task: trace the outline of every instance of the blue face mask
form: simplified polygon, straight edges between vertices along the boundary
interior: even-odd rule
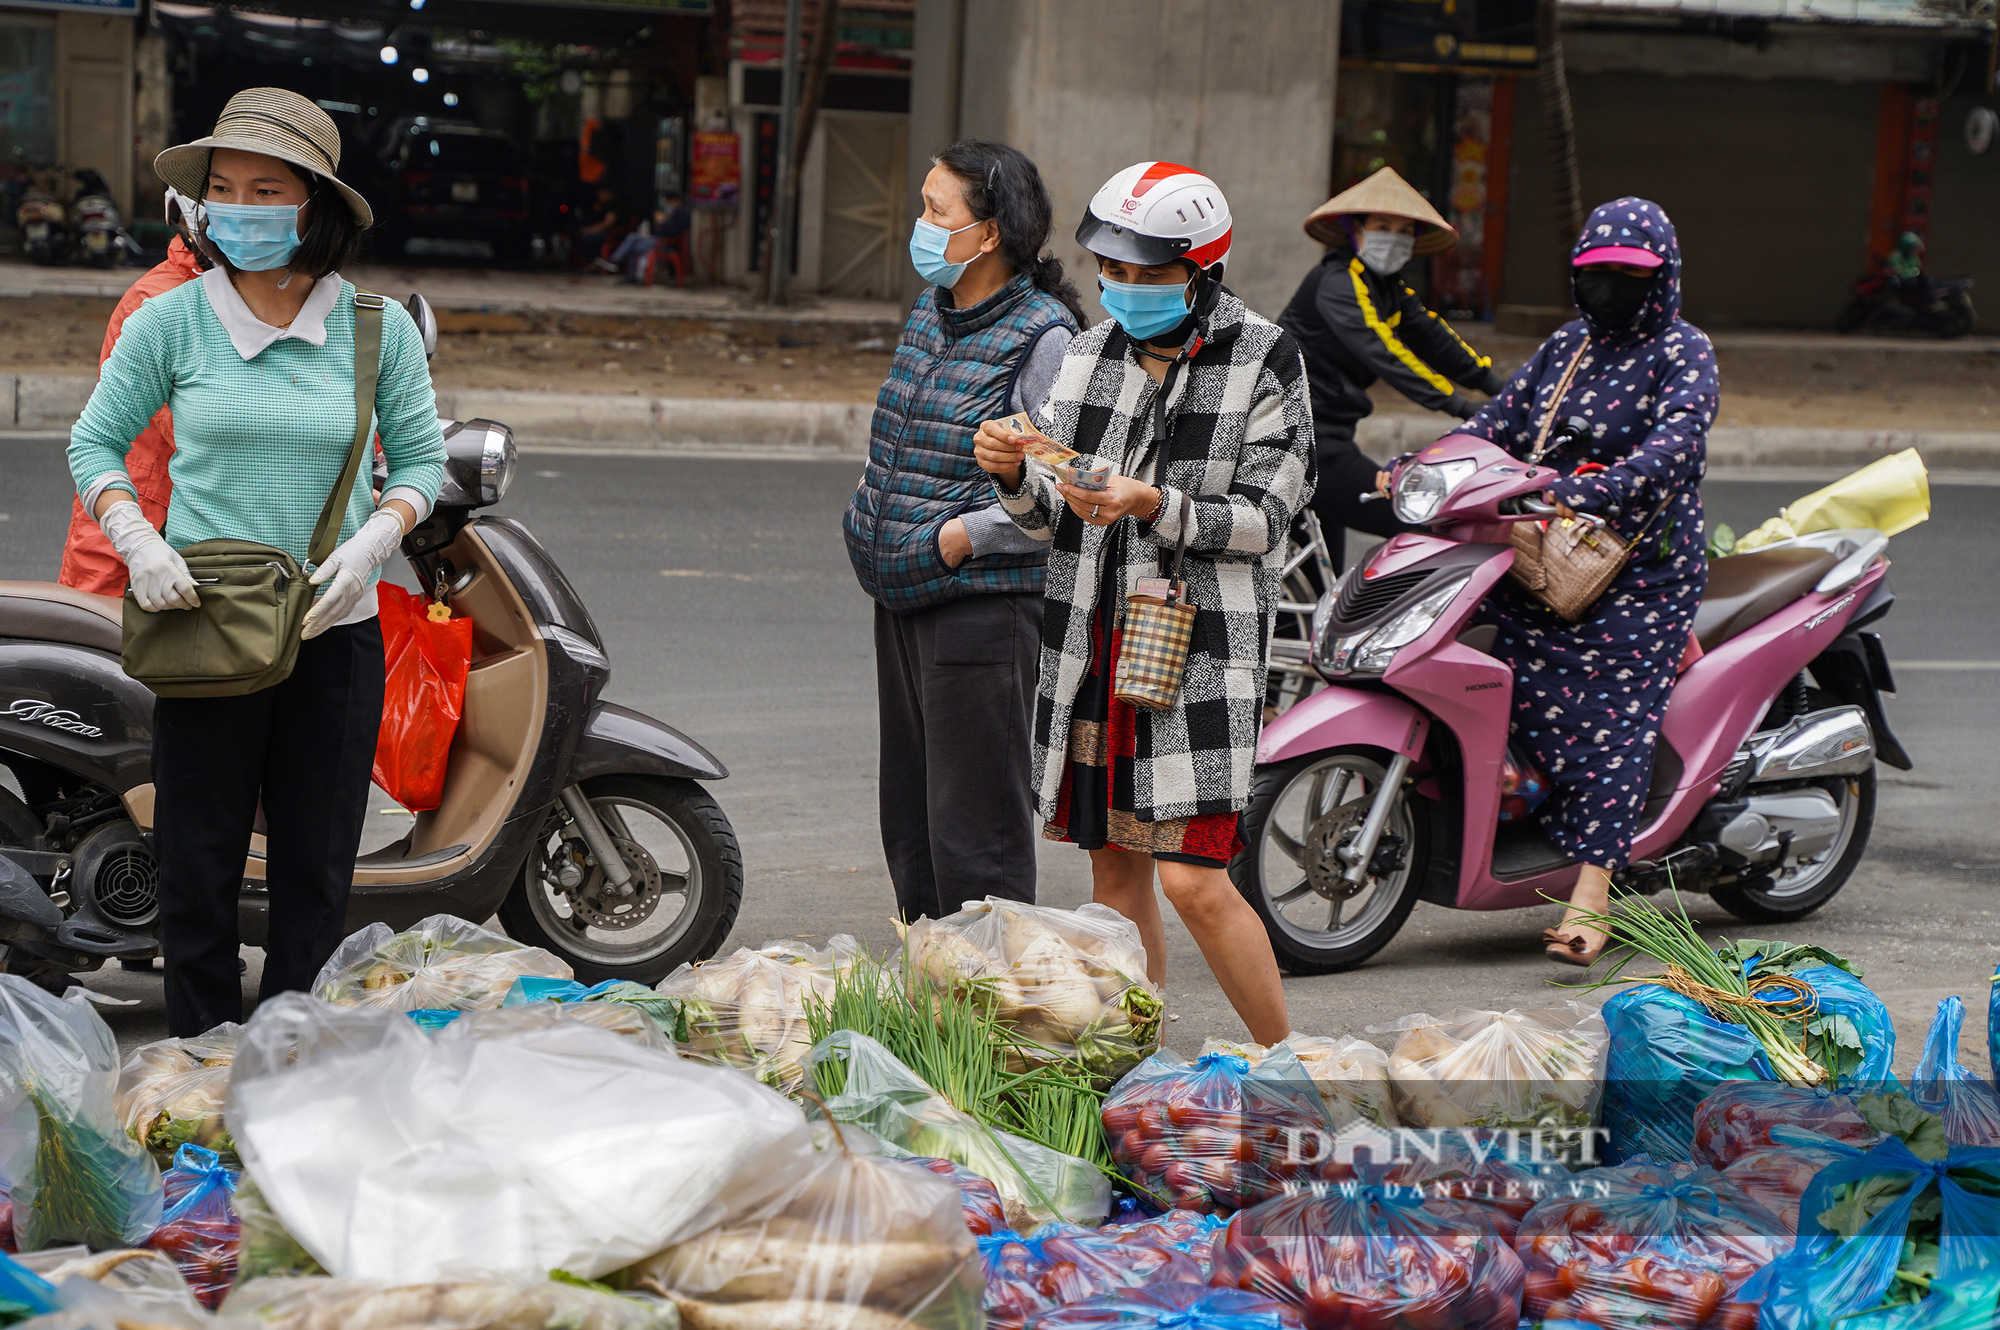
[[[971,261],[952,263],[945,256],[951,237],[982,223],[977,221],[953,231],[919,218],[915,222],[909,245],[910,256],[915,269],[925,281],[949,289],[954,287]]]
[[[1191,310],[1187,300],[1188,284],[1168,285],[1122,283],[1100,277],[1101,302],[1107,313],[1135,340],[1146,341],[1172,330],[1188,317]]]
[[[203,205],[206,216],[205,234],[233,267],[243,271],[267,271],[286,266],[301,244],[297,229],[299,205],[244,205],[207,202]]]

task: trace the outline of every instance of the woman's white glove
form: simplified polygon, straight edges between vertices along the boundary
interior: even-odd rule
[[[352,538],[341,544],[310,576],[310,584],[326,586],[306,616],[301,635],[307,640],[342,622],[366,593],[368,576],[388,560],[400,546],[405,534],[400,517],[391,508],[378,509]]]
[[[199,607],[198,591],[186,563],[145,517],[135,501],[125,500],[114,503],[98,520],[115,551],[128,568],[133,596],[142,609],[151,612]]]

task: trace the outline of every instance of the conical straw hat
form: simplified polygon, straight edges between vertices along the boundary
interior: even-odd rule
[[[1340,216],[1378,213],[1407,218],[1420,224],[1414,248],[1417,254],[1431,254],[1451,248],[1457,241],[1457,232],[1436,209],[1392,168],[1386,166],[1319,207],[1305,220],[1305,233],[1325,245],[1346,245],[1350,240],[1338,222]]]

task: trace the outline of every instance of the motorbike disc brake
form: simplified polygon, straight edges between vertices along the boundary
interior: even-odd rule
[[[570,902],[573,926],[622,932],[644,922],[655,911],[661,898],[661,878],[657,864],[644,847],[633,841],[613,835],[612,840],[632,877],[630,894],[620,895],[611,886],[600,865],[588,862],[586,879],[572,890],[559,886],[552,871],[544,879]],[[571,843],[566,840],[556,853],[560,857]]]
[[[1347,866],[1337,852],[1357,835],[1366,817],[1371,799],[1364,797],[1331,809],[1308,827],[1302,846],[1302,866],[1308,883],[1315,893],[1328,900],[1347,900],[1360,893],[1368,883],[1367,876],[1360,883],[1349,883],[1344,876]]]

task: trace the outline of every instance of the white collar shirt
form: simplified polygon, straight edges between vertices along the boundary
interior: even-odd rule
[[[289,328],[274,327],[257,318],[235,287],[224,267],[219,265],[206,271],[200,279],[209,306],[223,327],[240,357],[247,362],[275,343],[290,337],[322,348],[326,343],[326,320],[339,297],[343,283],[338,272],[318,279]]]

